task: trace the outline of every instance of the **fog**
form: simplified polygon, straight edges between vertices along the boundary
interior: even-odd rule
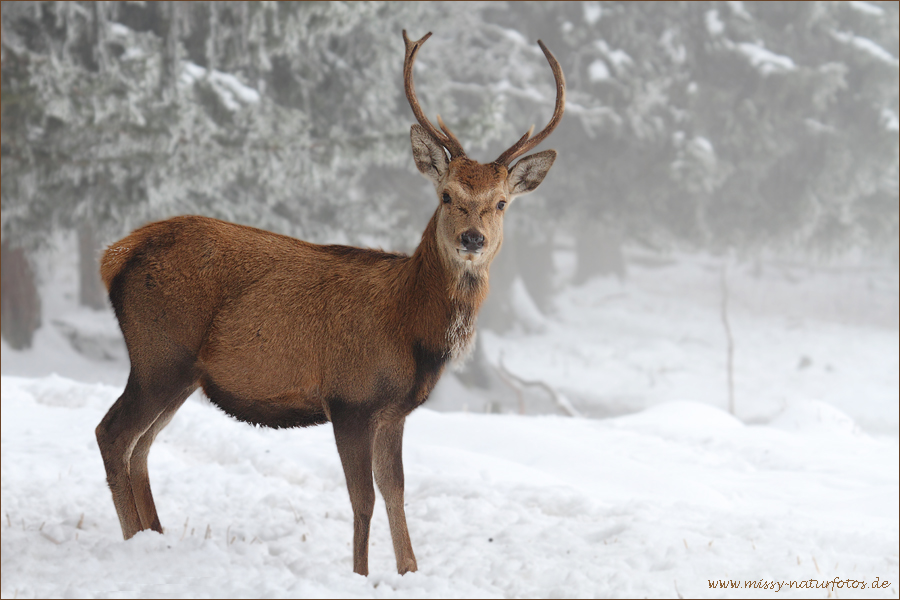
[[[863,597],[897,596],[900,285],[898,281],[898,3],[856,2],[574,2],[485,3],[4,2],[2,12],[2,170],[3,596],[314,595],[378,596],[720,596],[713,578],[801,580],[850,576],[892,583]],[[432,123],[439,113],[472,159],[490,164],[534,124],[539,132],[553,115],[557,87],[538,39],[559,59],[566,81],[565,113],[557,129],[533,151],[556,149],[559,155],[540,187],[506,207],[502,250],[490,268],[490,293],[479,315],[474,353],[464,365],[448,372],[407,425],[407,508],[422,572],[399,577],[350,578],[348,524],[353,520],[328,426],[309,431],[252,430],[222,416],[197,392],[155,444],[150,471],[165,473],[160,513],[166,536],[121,541],[92,430],[129,378],[129,356],[97,270],[101,250],[146,222],[187,214],[210,216],[311,241],[413,253],[440,198],[414,165],[409,126],[416,122],[403,90],[404,28],[414,40],[431,31],[413,70],[419,102]],[[373,574],[394,569],[380,507],[373,533]]]

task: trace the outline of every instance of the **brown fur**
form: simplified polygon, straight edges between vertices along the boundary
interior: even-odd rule
[[[416,363],[413,348],[417,346],[446,360],[451,352],[445,335],[457,311],[475,312],[487,293],[486,272],[473,288],[461,288],[442,267],[434,239],[434,218],[430,223],[419,249],[412,257],[339,246],[319,246],[256,229],[201,217],[180,217],[142,227],[105,251],[100,268],[131,353],[140,353],[146,318],[152,319],[154,335],[162,335],[194,359],[193,372],[212,400],[226,409],[240,405],[239,419],[274,427],[298,426],[288,417],[301,411],[328,416],[330,397],[354,404],[371,400],[372,391],[392,386],[391,392],[410,397],[410,406],[390,409],[392,419],[401,418],[425,399],[434,382],[424,381],[414,390]]]
[[[150,488],[146,460],[153,441],[190,394],[200,386],[213,403],[240,420],[271,427],[296,427],[332,422],[354,514],[354,572],[367,574],[368,532],[375,499],[372,474],[385,499],[399,573],[417,570],[405,520],[402,439],[405,416],[426,400],[448,362],[462,360],[473,342],[475,317],[488,291],[488,267],[501,246],[504,205],[537,187],[556,158],[552,150],[525,157],[511,169],[499,164],[480,164],[460,154],[448,160],[441,142],[417,124],[410,130],[414,159],[420,171],[434,182],[439,204],[412,256],[341,246],[320,246],[262,230],[199,216],[184,216],[146,225],[107,248],[99,267],[129,351],[131,370],[125,390],[95,430],[125,539],[143,529],[162,530]]]

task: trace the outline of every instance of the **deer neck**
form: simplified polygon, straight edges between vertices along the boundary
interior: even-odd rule
[[[410,259],[405,283],[408,293],[403,296],[411,302],[406,306],[415,337],[431,350],[442,353],[451,363],[461,363],[474,346],[476,315],[488,292],[488,265],[475,269],[468,268],[442,253],[437,237],[437,211],[425,229],[420,244]]]

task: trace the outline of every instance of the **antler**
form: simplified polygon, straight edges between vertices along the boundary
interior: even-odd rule
[[[531,150],[551,134],[560,122],[563,115],[565,102],[565,79],[559,62],[541,41],[537,40],[539,45],[546,57],[552,69],[556,83],[557,91],[556,103],[553,116],[546,127],[534,137],[530,137],[534,129],[534,125],[516,143],[502,154],[494,162],[508,168],[510,164],[514,159]]]
[[[456,137],[443,122],[438,114],[437,121],[442,132],[435,128],[425,115],[420,106],[415,93],[413,81],[413,66],[417,53],[426,40],[433,34],[430,32],[420,39],[414,42],[410,41],[405,30],[402,31],[406,49],[404,65],[404,83],[406,95],[415,116],[420,125],[449,151],[451,159],[465,155],[462,145]]]

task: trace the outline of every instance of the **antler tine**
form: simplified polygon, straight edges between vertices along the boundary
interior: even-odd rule
[[[532,125],[526,133],[518,140],[514,146],[515,147],[525,142],[532,134],[534,130],[535,126],[536,125]]]
[[[446,135],[448,139],[459,151],[459,156],[465,156],[462,146],[458,139],[450,130],[445,124],[442,119],[440,115],[436,115],[439,127]],[[451,151],[451,157],[455,156],[454,155],[452,149]],[[451,149],[447,146],[449,151]]]
[[[534,126],[511,147],[502,154],[493,162],[508,167],[514,159],[529,151],[535,147],[553,132],[560,122],[564,112],[565,102],[565,79],[560,65],[555,57],[539,39],[538,43],[550,65],[556,82],[557,94],[554,113],[548,124],[542,131],[532,138],[530,136],[533,130]]]
[[[439,115],[437,119],[443,133],[436,128],[427,118],[422,110],[415,93],[413,81],[413,66],[417,53],[426,40],[432,35],[431,31],[417,41],[412,41],[408,38],[406,30],[402,31],[406,49],[404,65],[404,85],[407,98],[415,116],[420,125],[449,151],[451,158],[466,155],[459,141],[444,124]]]

